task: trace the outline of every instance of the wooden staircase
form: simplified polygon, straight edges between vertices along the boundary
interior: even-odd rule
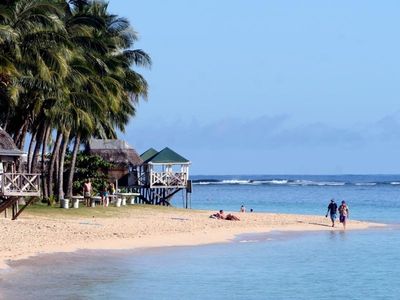
[[[12,215],[11,216],[12,220],[16,220],[18,217],[22,212],[34,199],[32,196],[28,201],[26,201],[24,205],[20,206],[18,204],[20,197],[10,197],[4,198],[6,197],[0,197],[0,214],[4,212],[7,218],[7,209],[11,208]]]

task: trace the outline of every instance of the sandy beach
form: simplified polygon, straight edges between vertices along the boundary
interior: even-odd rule
[[[7,262],[45,253],[74,251],[78,249],[130,249],[148,247],[194,245],[223,242],[227,242],[239,234],[268,232],[273,230],[282,231],[303,231],[342,230],[341,223],[334,228],[330,227],[330,219],[323,216],[294,215],[267,213],[243,213],[233,212],[242,219],[238,221],[216,220],[208,217],[214,212],[149,206],[135,206],[122,209],[112,208],[98,208],[94,209],[84,208],[77,214],[74,210],[67,211],[59,209],[52,209],[50,213],[31,211],[24,213],[17,221],[1,218],[0,223],[2,234],[0,238],[0,267],[7,268]],[[383,225],[374,223],[355,221],[349,221],[347,230],[362,229]]]

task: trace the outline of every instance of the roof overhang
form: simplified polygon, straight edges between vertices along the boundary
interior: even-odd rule
[[[0,150],[0,157],[3,156],[22,157],[25,153],[23,151],[17,150]]]
[[[148,162],[149,165],[189,165],[191,164],[190,160],[189,162],[168,162],[158,163]]]

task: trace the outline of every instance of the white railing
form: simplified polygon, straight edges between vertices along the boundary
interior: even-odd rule
[[[168,172],[150,172],[150,187],[186,187],[187,181],[187,173],[181,173],[183,172],[178,173]]]
[[[149,172],[143,172],[139,174],[138,181],[138,185],[141,186],[146,186],[148,183],[148,178]]]
[[[40,174],[12,173],[0,173],[0,191],[1,195],[6,196],[40,196]]]

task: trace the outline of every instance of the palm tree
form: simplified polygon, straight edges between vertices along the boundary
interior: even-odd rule
[[[90,109],[95,118],[93,123],[87,121],[84,126],[77,126],[74,150],[72,155],[67,194],[70,195],[72,191],[73,174],[78,146],[82,131],[84,137],[89,137],[91,133],[98,136],[108,138],[116,138],[116,129],[123,130],[129,119],[135,112],[134,104],[136,104],[140,96],[147,96],[147,84],[142,76],[129,68],[134,63],[143,66],[150,66],[151,62],[150,58],[143,50],[126,50],[125,47],[131,47],[136,38],[127,21],[107,13],[107,5],[100,3],[93,3],[79,9],[79,13],[87,16],[94,16],[93,29],[93,39],[88,43],[81,44],[85,49],[87,44],[96,46],[85,50],[85,59],[90,62],[91,69],[87,66],[83,70],[89,71],[93,74],[85,74],[87,81],[84,90],[90,91],[90,97],[80,94],[80,100],[86,99],[85,107]],[[98,104],[102,105],[102,112],[98,112]],[[108,100],[108,104],[103,102],[99,99]],[[103,109],[108,106],[108,111]],[[94,129],[93,124],[97,124]]]
[[[34,111],[39,111],[38,106],[56,90],[58,75],[63,78],[67,73],[67,66],[65,56],[59,55],[64,27],[58,18],[61,12],[60,7],[55,1],[37,0],[32,1],[24,0],[14,0],[0,6],[0,29],[2,56],[0,64],[0,75],[8,85],[3,93],[8,95],[1,100],[2,109],[1,124],[14,138],[17,145],[22,148],[29,128],[34,121]]]
[[[63,196],[64,188],[64,160],[67,149],[73,139],[74,145],[68,179],[67,195],[72,194],[73,171],[80,144],[93,136],[105,138],[116,138],[117,129],[123,131],[130,118],[135,115],[135,107],[140,98],[146,99],[148,86],[144,78],[131,67],[140,66],[148,67],[152,64],[150,58],[143,50],[132,50],[137,37],[127,20],[109,13],[107,4],[101,1],[77,0],[9,0],[0,5],[0,74],[0,125],[10,133],[20,148],[24,147],[26,138],[30,133],[28,168],[32,171],[38,170],[38,157],[42,156],[41,173],[45,174],[44,163],[48,142],[57,132],[57,138],[53,144],[50,162],[48,166],[45,194]],[[55,179],[57,184],[57,190],[52,186]]]

